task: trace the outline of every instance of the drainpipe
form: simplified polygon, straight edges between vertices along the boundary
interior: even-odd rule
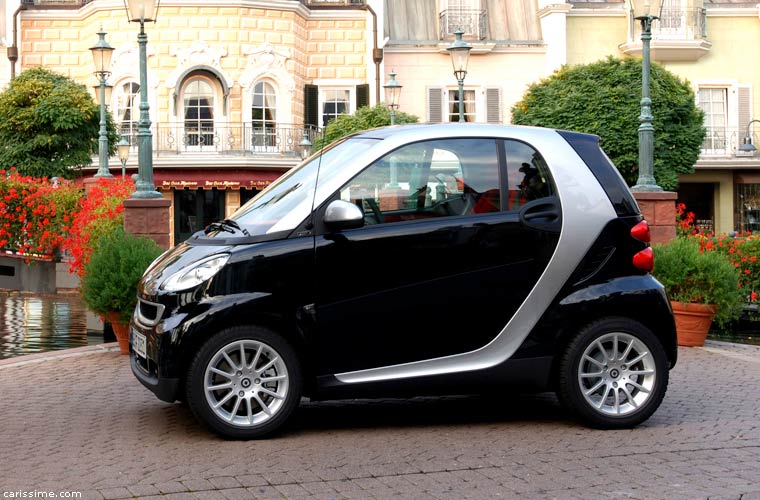
[[[10,78],[12,81],[15,77],[15,65],[18,59],[18,52],[17,37],[18,29],[17,24],[18,16],[21,10],[26,10],[23,3],[18,7],[13,16],[13,42],[11,46],[7,48],[7,56],[10,62]]]
[[[380,65],[383,60],[383,50],[378,47],[377,22],[377,15],[368,2],[364,7],[369,11],[373,18],[373,60],[375,64],[376,76],[375,74],[376,98],[376,105],[380,103]]]

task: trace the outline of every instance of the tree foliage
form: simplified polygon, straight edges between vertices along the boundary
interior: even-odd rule
[[[31,68],[23,72],[11,81],[9,87],[0,94],[0,167],[14,167],[23,175],[39,177],[73,177],[76,169],[91,164],[93,155],[98,153],[100,109],[83,86],[64,76],[42,68]],[[107,125],[110,155],[114,154],[116,139],[115,127],[109,112],[107,116]]]
[[[599,135],[602,147],[631,186],[638,178],[638,128],[640,111],[642,62],[635,58],[618,59],[611,57],[594,63],[561,68],[548,78],[530,86],[523,99],[512,108],[512,123],[539,126],[584,132]],[[692,173],[704,138],[703,113],[697,106],[690,85],[654,62],[651,67],[651,88],[654,134],[654,174],[659,186],[673,191],[678,185],[678,175]]]
[[[364,130],[384,126],[388,126],[391,122],[389,110],[382,104],[378,104],[373,107],[361,107],[352,115],[341,115],[330,121],[325,128],[323,136],[316,140],[314,146],[315,151],[347,135]],[[397,111],[395,115],[395,124],[414,123],[418,122],[418,117],[406,113]]]

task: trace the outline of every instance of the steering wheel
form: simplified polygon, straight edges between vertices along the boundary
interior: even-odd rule
[[[365,201],[370,208],[378,224],[385,222],[381,211],[376,201],[372,198],[364,198],[363,201]]]

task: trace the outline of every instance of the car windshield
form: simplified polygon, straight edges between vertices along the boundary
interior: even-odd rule
[[[319,174],[319,183],[327,182],[335,175],[340,172],[342,167],[372,145],[377,143],[377,139],[351,138],[341,141],[314,155],[300,166],[289,171],[236,211],[230,218],[252,235],[261,235],[281,231],[292,230],[306,218],[311,211],[317,177]]]

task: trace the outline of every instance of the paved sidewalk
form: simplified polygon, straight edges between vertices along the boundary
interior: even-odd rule
[[[553,395],[483,398],[463,397],[317,403],[302,403],[290,428],[279,438],[263,441],[240,442],[221,440],[196,423],[186,406],[160,402],[133,378],[125,356],[102,348],[46,355],[47,359],[21,358],[0,363],[0,492],[81,491],[84,498],[109,499],[162,496],[168,499],[214,498],[319,499],[481,499],[502,498],[537,499],[707,499],[760,500],[760,348],[711,342],[704,348],[683,348],[663,405],[646,424],[628,431],[594,431],[569,420]]]

